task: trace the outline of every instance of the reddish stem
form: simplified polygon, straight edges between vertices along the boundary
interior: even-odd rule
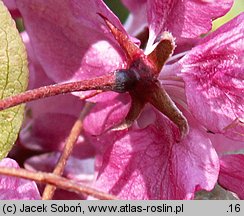
[[[61,84],[57,84],[53,85],[45,86],[35,89],[24,92],[17,95],[6,98],[0,101],[0,110],[3,110],[20,104],[39,99],[57,95],[80,91],[93,90],[100,90],[104,91],[108,90],[112,90],[115,85],[115,77],[113,73],[110,74],[88,80],[84,80],[80,81]]]

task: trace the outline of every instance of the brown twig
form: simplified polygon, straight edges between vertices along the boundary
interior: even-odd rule
[[[80,91],[95,90],[101,90],[105,91],[108,90],[112,90],[115,84],[115,77],[113,73],[110,74],[88,80],[84,80],[80,81],[61,84],[58,84],[46,86],[24,92],[14,96],[11,96],[7,98],[0,100],[0,110],[3,110],[20,104],[39,99],[57,95]]]
[[[82,131],[83,127],[83,122],[84,118],[90,110],[93,105],[94,104],[87,102],[89,103],[86,103],[79,117],[75,123],[74,124],[70,132],[69,136],[66,141],[64,148],[60,156],[55,168],[54,167],[53,174],[55,174],[61,176],[63,173],[68,159],[72,152],[74,146],[77,141],[78,138]],[[52,199],[53,196],[56,189],[56,187],[52,185],[46,185],[42,197],[43,200],[47,200]]]
[[[54,185],[56,187],[79,194],[84,194],[92,196],[98,199],[107,200],[115,200],[118,198],[117,197],[95,189],[91,187],[87,186],[83,184],[77,183],[72,180],[62,177],[52,173],[40,172],[41,171],[36,172],[25,170],[27,169],[19,168],[14,168],[0,167],[0,174],[3,175],[18,177],[35,181],[41,183]]]

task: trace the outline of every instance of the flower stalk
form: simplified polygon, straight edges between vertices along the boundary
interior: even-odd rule
[[[94,78],[89,80],[85,80],[67,83],[57,84],[46,86],[45,86],[24,92],[14,96],[11,96],[0,101],[0,110],[2,110],[19,105],[20,104],[43,98],[51,97],[52,96],[74,92],[92,90],[99,90],[104,91],[111,90],[114,88],[115,82],[115,77],[113,73],[111,73],[106,75]]]

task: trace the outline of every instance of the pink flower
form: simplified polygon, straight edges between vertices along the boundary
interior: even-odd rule
[[[194,193],[200,189],[211,190],[217,181],[219,172],[219,160],[208,133],[222,134],[234,140],[243,140],[243,97],[243,54],[243,14],[236,18],[222,28],[201,40],[198,36],[209,31],[211,27],[211,20],[226,14],[233,1],[217,1],[211,2],[186,0],[182,1],[124,1],[132,11],[132,21],[128,28],[134,37],[146,25],[149,30],[148,42],[144,52],[137,47],[138,40],[129,36],[117,18],[102,1],[66,1],[17,0],[17,5],[24,19],[26,29],[38,63],[52,82],[61,82],[85,79],[115,71],[119,78],[134,82],[130,85],[125,82],[115,91],[123,93],[104,93],[90,100],[97,103],[84,122],[85,133],[97,136],[97,140],[91,140],[97,149],[96,160],[97,179],[94,186],[124,199],[190,199],[194,197]],[[178,55],[170,57],[175,47],[173,37],[166,30],[171,32],[176,39]],[[136,14],[141,15],[147,13],[147,19],[136,20]],[[107,131],[112,128],[118,129],[122,126],[130,127],[121,131]],[[131,74],[135,76],[131,79],[127,79]],[[190,50],[194,43],[199,44]],[[134,30],[138,24],[138,32]]]
[[[17,200],[21,199],[28,200],[37,200],[41,198],[35,182],[27,180],[25,180],[15,177],[9,176],[5,176],[1,175],[0,178],[0,199],[3,200]],[[4,159],[0,161],[0,166],[17,168],[19,167],[16,161],[13,160],[9,158]]]

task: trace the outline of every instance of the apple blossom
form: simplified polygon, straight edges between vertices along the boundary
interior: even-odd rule
[[[115,85],[110,89],[115,92],[105,92],[86,100],[96,103],[84,120],[84,141],[94,146],[82,152],[75,151],[74,156],[80,158],[93,156],[91,149],[95,148],[96,165],[94,174],[96,177],[93,186],[124,199],[193,199],[195,192],[202,189],[211,190],[219,179],[220,184],[238,193],[225,174],[232,176],[232,171],[238,169],[243,162],[242,156],[233,159],[238,161],[237,166],[226,165],[224,156],[218,156],[214,147],[216,143],[210,134],[222,135],[221,143],[227,137],[235,142],[243,141],[244,127],[243,95],[244,91],[243,74],[243,36],[244,30],[242,14],[217,30],[203,38],[198,37],[211,29],[211,21],[225,14],[231,6],[232,1],[173,1],[164,0],[160,1],[123,1],[133,13],[126,24],[128,33],[115,15],[100,0],[88,1],[66,1],[16,0],[17,6],[24,20],[26,31],[30,39],[29,56],[32,51],[36,57],[30,61],[39,66],[30,70],[37,77],[41,75],[45,79],[36,79],[36,85],[84,80],[105,75],[113,72]],[[29,106],[33,115],[31,120],[33,128],[22,129],[20,138],[30,147],[33,143],[41,149],[51,149],[45,145],[53,138],[42,131],[46,122],[53,131],[51,134],[63,135],[51,151],[60,150],[61,144],[67,135],[63,134],[58,125],[48,121],[51,117],[64,122],[64,130],[69,132],[70,126],[64,116],[76,116],[83,103],[78,99],[88,93],[81,92],[63,96],[64,104],[60,99],[50,98],[38,103],[44,105],[54,103],[53,107],[48,107],[44,112],[33,102]],[[139,48],[140,42],[135,38],[146,26],[149,30],[149,36],[145,50]],[[240,174],[234,182],[241,182],[244,176]],[[146,14],[143,19],[137,20],[137,15]],[[34,78],[31,85],[36,87]],[[242,191],[239,197],[243,197]]]

